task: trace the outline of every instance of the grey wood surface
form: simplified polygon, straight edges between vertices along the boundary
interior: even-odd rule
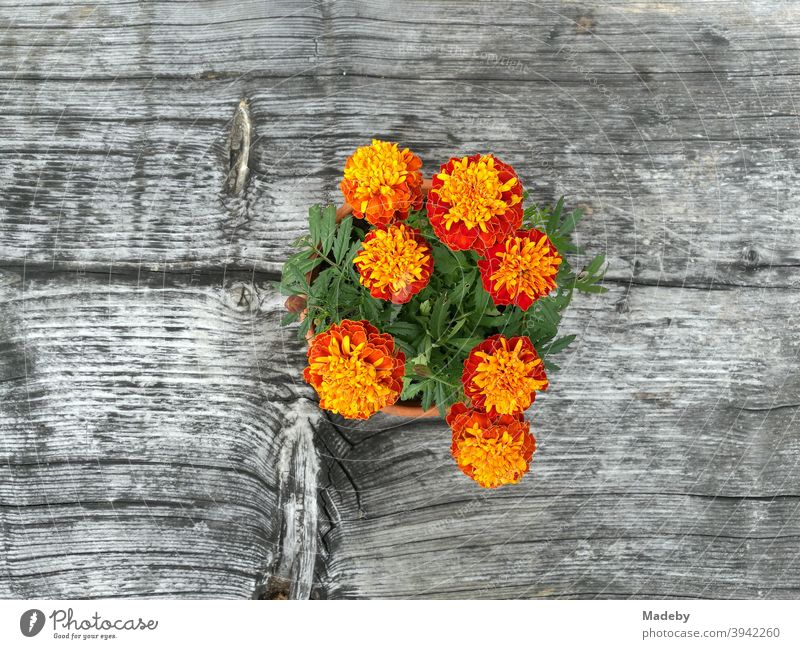
[[[800,6],[790,2],[388,2],[384,0],[52,3],[0,1],[0,597],[797,597],[800,593],[800,371],[800,212],[798,205]],[[323,416],[300,376],[305,354],[293,331],[279,327],[283,301],[272,287],[311,202],[338,201],[337,181],[345,156],[374,136],[399,140],[422,156],[427,174],[451,154],[492,150],[516,167],[535,201],[566,196],[589,213],[578,232],[587,252],[608,254],[608,295],[576,298],[563,325],[579,341],[562,355],[550,389],[528,414],[540,445],[530,474],[517,486],[483,492],[455,469],[444,422],[377,417],[361,425]],[[235,116],[243,98],[253,128],[243,191],[232,191],[230,168],[242,132]]]

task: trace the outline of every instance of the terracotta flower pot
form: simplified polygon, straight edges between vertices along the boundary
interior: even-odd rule
[[[387,406],[381,409],[383,413],[394,416],[415,418],[426,417],[424,418],[441,416],[436,406],[423,410],[420,400],[410,400],[408,401],[399,401],[392,405]],[[287,311],[300,314],[300,320],[304,319],[307,313],[307,298],[302,295],[292,295],[287,298],[285,305]],[[337,224],[346,216],[352,213],[352,207],[346,203],[337,209],[336,218]],[[424,178],[422,185],[422,192],[426,195],[431,186],[432,179]],[[309,345],[315,334],[312,326],[306,334],[306,340]],[[306,274],[306,280],[310,284],[316,272],[312,271]]]

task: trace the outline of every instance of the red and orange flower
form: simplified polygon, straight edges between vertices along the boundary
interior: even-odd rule
[[[433,268],[433,260],[430,247],[417,229],[400,223],[371,230],[364,239],[363,246],[354,259],[355,264],[360,276],[360,283],[368,289],[373,297],[377,299],[389,300],[399,305],[407,302],[428,284]]]
[[[438,238],[452,250],[485,249],[504,239],[521,226],[523,216],[522,205],[523,188],[513,168],[491,155],[476,155],[468,157],[450,159],[433,178],[427,202],[428,218]]]
[[[346,418],[366,419],[382,408],[396,402],[402,390],[402,379],[405,372],[405,355],[395,348],[393,336],[380,331],[366,320],[358,321],[344,320],[339,324],[334,324],[326,331],[315,336],[311,342],[307,355],[309,363],[304,372],[304,378],[318,392],[321,407]]]
[[[472,349],[464,364],[462,379],[466,396],[470,398],[474,407],[492,414],[515,414],[523,412],[533,403],[536,391],[547,389],[548,383],[543,364],[527,335],[508,339],[500,334],[494,334]]]
[[[371,224],[377,226],[385,226],[397,219],[405,219],[410,209],[419,209],[423,206],[422,187],[421,160],[408,149],[399,149],[398,144],[373,139],[371,145],[358,148],[347,160],[344,169],[344,176],[340,187],[346,201],[352,208],[354,217],[364,218]]]
[[[495,304],[502,305],[515,305],[524,311],[528,309],[534,302],[556,288],[556,278],[562,259],[557,250],[544,233],[535,229],[518,231],[503,241],[489,248],[485,253],[486,258],[478,261],[484,288],[492,297]]]
[[[446,420],[452,431],[452,443],[451,452],[460,469],[482,487],[495,488],[502,485],[517,483],[528,470],[536,447],[535,437],[530,433],[530,427],[521,414],[491,415],[485,412],[470,408],[460,402],[451,407]]]

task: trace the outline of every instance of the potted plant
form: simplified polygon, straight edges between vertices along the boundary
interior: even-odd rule
[[[460,468],[484,488],[517,482],[529,467],[536,443],[522,414],[549,385],[548,373],[558,369],[551,357],[571,343],[575,336],[558,336],[559,321],[575,290],[602,293],[604,256],[598,255],[579,273],[574,272],[566,256],[581,253],[570,238],[581,217],[581,210],[565,211],[563,197],[554,206],[526,204],[528,197],[514,169],[491,153],[450,158],[430,180],[423,177],[419,157],[393,143],[374,140],[348,157],[340,186],[345,200],[342,207],[313,205],[309,211],[309,232],[295,243],[299,250],[286,261],[280,288],[288,297],[285,324],[300,321],[299,334],[309,342],[308,363],[303,376],[319,394],[321,407],[347,418],[368,418],[378,411],[405,416],[445,416],[453,432],[452,452]]]

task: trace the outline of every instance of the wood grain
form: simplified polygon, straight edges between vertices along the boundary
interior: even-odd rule
[[[0,408],[0,510],[4,562],[0,596],[104,597],[139,595],[198,597],[251,597],[274,576],[284,581],[292,595],[309,597],[315,552],[316,506],[308,514],[308,497],[316,505],[316,454],[310,441],[321,417],[294,373],[302,354],[301,344],[276,336],[283,304],[263,281],[242,276],[198,275],[176,279],[156,275],[128,276],[87,274],[21,276],[3,271],[1,291]],[[280,530],[299,526],[291,538]],[[307,466],[311,477],[304,480],[301,468]]]
[[[198,78],[214,76],[280,78],[301,75],[316,77],[350,75],[406,78],[411,82],[421,78],[526,79],[570,73],[553,53],[566,45],[593,54],[584,60],[588,70],[598,74],[690,74],[710,70],[751,76],[756,71],[796,74],[800,68],[795,52],[800,38],[798,9],[791,3],[748,2],[742,3],[606,1],[589,6],[569,1],[506,2],[498,4],[467,0],[457,3],[414,0],[394,4],[381,0],[324,0],[309,2],[243,0],[234,7],[222,0],[207,0],[200,5],[174,2],[133,5],[115,0],[74,5],[5,0],[3,47],[10,62],[2,71],[5,78],[113,79],[136,77]]]
[[[795,554],[800,531],[798,322],[800,266],[798,199],[800,10],[790,3],[628,2],[479,2],[354,0],[130,3],[2,0],[0,16],[0,533],[0,597],[660,597],[799,597],[800,573]],[[454,468],[443,422],[376,418],[360,425],[324,418],[302,380],[303,348],[279,322],[282,302],[272,286],[313,202],[340,201],[336,185],[345,156],[374,136],[400,141],[422,156],[428,175],[451,155],[492,150],[515,166],[536,202],[566,197],[588,213],[578,230],[587,255],[607,254],[609,295],[577,299],[563,326],[580,341],[559,359],[563,369],[529,415],[540,445],[530,476],[513,488],[482,492]],[[253,129],[242,192],[230,192],[232,118],[246,98]]]
[[[328,591],[338,597],[740,597],[798,597],[800,570],[795,551],[800,532],[800,445],[796,419],[800,406],[800,375],[789,367],[800,355],[799,294],[753,289],[707,291],[645,286],[615,287],[608,296],[577,299],[563,328],[579,335],[580,344],[558,357],[563,370],[551,377],[551,387],[527,413],[539,445],[530,474],[518,485],[493,491],[482,490],[457,470],[449,453],[450,434],[444,423],[383,418],[360,425],[339,420],[338,433],[322,432],[328,452],[338,460],[328,475],[327,494],[338,517],[327,539],[332,545]]]
[[[162,56],[164,68],[107,79],[86,76],[7,81],[0,137],[7,165],[0,202],[0,255],[4,260],[96,269],[140,267],[174,270],[220,265],[277,272],[292,240],[303,232],[306,207],[312,202],[339,201],[336,184],[344,156],[374,135],[400,140],[422,155],[428,174],[452,154],[493,149],[517,167],[534,200],[549,201],[563,194],[592,213],[582,230],[591,252],[606,250],[611,262],[610,277],[675,284],[796,285],[798,219],[790,217],[796,200],[798,110],[792,93],[798,23],[779,13],[763,16],[757,3],[746,12],[733,6],[612,4],[588,17],[570,3],[525,4],[513,13],[518,26],[488,20],[477,43],[463,17],[486,15],[481,3],[416,5],[405,22],[380,2],[315,4],[325,19],[297,9],[324,41],[337,45],[320,48],[311,66],[293,67],[277,79],[235,73],[228,62],[214,59],[222,77],[197,76],[184,60]],[[227,139],[234,108],[242,96],[250,99],[254,128],[251,187],[239,198],[220,194],[227,176]],[[286,27],[279,18],[260,18],[254,6],[254,34],[240,37],[241,51],[256,60]],[[214,22],[218,4],[210,4],[206,18],[189,12],[184,20]],[[92,29],[118,35],[126,25],[111,21]],[[744,214],[759,217],[759,228],[739,227]],[[678,62],[683,51],[693,53],[691,67]],[[392,38],[375,36],[382,20]],[[281,16],[280,4],[264,10]],[[9,33],[27,23],[20,17]],[[237,29],[235,20],[220,29]]]

